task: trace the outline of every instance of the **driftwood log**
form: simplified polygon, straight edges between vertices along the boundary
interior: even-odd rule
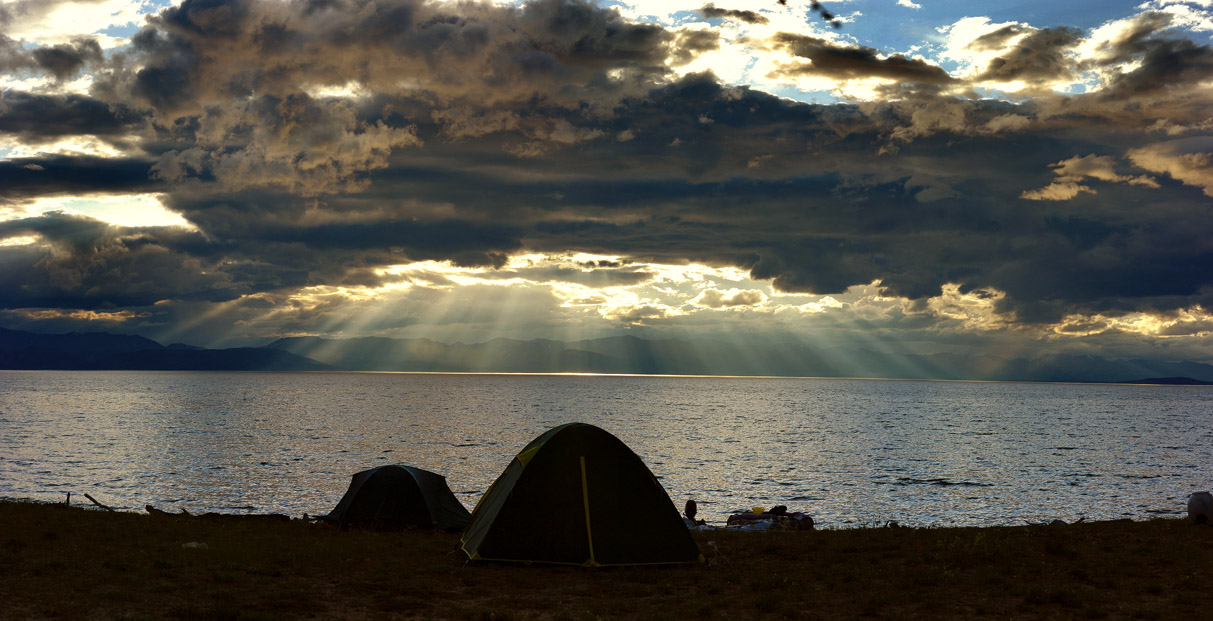
[[[108,511],[115,511],[114,509],[101,503],[94,498],[85,492],[84,496],[90,501],[97,506]],[[70,495],[69,498],[70,501]]]
[[[191,517],[191,514],[183,508],[180,509],[180,513],[171,513],[156,508],[149,504],[144,507],[148,513],[152,515],[163,516],[186,517]]]

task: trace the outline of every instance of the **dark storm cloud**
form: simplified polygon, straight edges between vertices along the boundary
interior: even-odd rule
[[[103,59],[101,47],[96,40],[88,38],[74,39],[70,44],[60,44],[47,47],[40,47],[32,51],[33,59],[41,69],[50,74],[60,81],[75,77],[89,62],[99,62]]]
[[[179,229],[126,229],[109,225],[87,218],[57,213],[0,223],[0,239],[34,235],[41,241],[35,245],[0,246],[0,286],[5,292],[5,308],[49,308],[94,309],[150,305],[164,299],[216,300],[229,299],[247,285],[234,281],[227,272],[230,268],[201,262],[198,258],[173,251],[172,245],[203,243],[198,233],[186,233]]]
[[[709,3],[702,7],[699,11],[701,15],[708,19],[733,19],[752,24],[767,24],[769,19],[754,11],[748,10],[725,9],[716,7],[714,4]]]
[[[685,30],[678,35],[670,55],[670,65],[675,66],[681,66],[689,63],[703,53],[719,48],[719,35],[713,31],[693,30]]]
[[[547,106],[608,111],[623,97],[641,95],[668,70],[664,62],[671,52],[687,57],[716,44],[712,36],[690,35],[679,38],[657,26],[631,23],[584,0],[543,0],[515,8],[478,4],[437,4],[414,0],[344,0],[328,3],[279,3],[248,0],[189,0],[156,16],[133,40],[133,57],[143,64],[128,84],[126,74],[97,88],[118,97],[126,93],[153,111],[161,131],[176,133],[189,144],[162,152],[155,173],[170,183],[209,177],[231,190],[267,184],[309,194],[333,193],[361,188],[363,172],[384,167],[389,152],[420,146],[414,131],[417,123],[438,120],[457,134],[487,118],[509,124],[499,111]],[[390,110],[364,111],[345,100],[310,96],[306,88],[343,87],[350,83],[381,96],[405,98],[424,110],[423,118],[406,117]],[[545,142],[562,141],[565,134],[553,133],[518,147],[518,153],[542,153]]]
[[[1157,42],[1155,36],[1170,26],[1173,20],[1171,15],[1159,12],[1145,12],[1131,19],[1127,27],[1116,38],[1101,45],[1099,51],[1102,57],[1097,60],[1095,64],[1107,66],[1124,62],[1150,50]]]
[[[0,70],[7,72],[17,72],[30,70],[36,67],[36,63],[26,50],[22,47],[20,42],[13,39],[0,32]]]
[[[705,76],[693,76],[627,105],[606,132],[632,127],[636,137],[624,143],[599,139],[560,154],[560,175],[537,179],[552,170],[544,160],[516,161],[490,147],[503,136],[488,135],[454,144],[429,144],[425,153],[465,164],[431,185],[420,176],[391,178],[379,173],[368,193],[407,194],[424,201],[450,200],[475,220],[509,219],[524,231],[526,247],[554,253],[572,249],[674,263],[688,260],[749,268],[754,277],[772,279],[779,289],[830,293],[879,278],[890,294],[918,298],[937,295],[945,283],[958,283],[967,291],[993,288],[1009,293],[1001,308],[1030,321],[1055,320],[1073,311],[1127,312],[1139,308],[1177,308],[1206,298],[1210,277],[1191,265],[1205,260],[1211,226],[1198,206],[1199,189],[1177,189],[1177,200],[1164,211],[1133,207],[1155,199],[1154,187],[1117,185],[1114,196],[1102,194],[1059,206],[1017,199],[1026,187],[1050,182],[1048,163],[1073,158],[1074,144],[1068,136],[1017,133],[1002,139],[980,133],[995,119],[1035,114],[1031,106],[969,101],[954,127],[941,126],[904,144],[897,156],[872,156],[892,131],[923,110],[913,107],[885,109],[874,123],[876,111],[796,104],[748,90],[723,88]],[[1034,157],[1007,159],[1011,146]],[[516,174],[497,176],[476,171],[516,170]]]
[[[277,3],[248,0],[188,0],[152,19],[151,26],[134,37],[134,43],[145,64],[136,77],[134,92],[164,114],[197,112],[209,102],[257,92],[282,97],[297,93],[301,84],[342,85],[353,79],[379,93],[419,89],[436,97],[519,101],[536,97],[568,102],[581,100],[592,93],[573,93],[569,89],[595,84],[595,94],[608,94],[611,89],[602,76],[606,70],[621,68],[661,73],[671,34],[657,26],[627,23],[616,14],[582,0],[542,0],[518,9],[481,4],[443,5],[414,0],[381,1],[343,0],[322,4]]]
[[[234,195],[190,196],[180,194],[169,197],[169,206],[207,232],[211,241],[202,246],[173,245],[178,252],[217,261],[239,257],[241,261],[257,263],[264,274],[282,273],[281,278],[267,280],[272,288],[284,286],[277,281],[300,281],[312,284],[360,282],[364,284],[380,281],[366,275],[367,270],[385,265],[425,260],[448,260],[458,265],[472,267],[500,267],[512,253],[522,250],[521,230],[509,222],[452,218],[448,215],[422,219],[416,210],[410,216],[405,209],[393,209],[391,196],[375,200],[367,213],[360,212],[366,201],[352,201],[334,198],[326,205],[280,192],[264,191]]]
[[[0,71],[22,74],[48,74],[60,83],[77,77],[88,66],[99,66],[105,61],[100,44],[95,39],[87,37],[77,38],[68,43],[34,47],[30,50],[20,42],[0,31]],[[0,12],[0,28],[4,27],[4,14]]]
[[[34,236],[39,242],[31,245],[0,246],[0,286],[10,293],[5,296],[5,308],[45,308],[98,309],[150,306],[165,300],[224,302],[252,294],[292,290],[309,285],[353,282],[363,273],[364,284],[378,284],[379,279],[365,279],[365,270],[389,262],[425,258],[449,259],[463,254],[471,264],[489,263],[486,248],[499,244],[492,233],[473,223],[456,233],[454,224],[419,226],[402,223],[364,227],[348,226],[295,230],[289,236],[280,230],[258,231],[220,238],[175,227],[132,228],[109,225],[89,218],[54,212],[0,223],[0,239]],[[390,238],[397,248],[369,249],[356,243],[357,235]]]
[[[453,220],[430,222],[417,222],[410,220],[381,220],[373,223],[361,224],[336,224],[309,228],[291,227],[268,232],[258,238],[274,241],[297,243],[322,251],[329,249],[356,250],[367,248],[386,248],[399,250],[398,260],[449,260],[457,265],[471,267],[502,267],[510,253],[523,249],[519,239],[520,231],[510,226]]]
[[[860,79],[870,77],[884,78],[911,83],[950,84],[956,81],[944,69],[921,60],[907,58],[899,53],[881,59],[878,50],[861,46],[849,47],[815,37],[783,32],[774,36],[773,43],[784,48],[793,55],[808,59],[812,62],[786,66],[780,72],[789,75],[798,74],[813,75],[838,79]]]
[[[109,104],[87,96],[75,94],[37,94],[10,90],[3,94],[3,107],[0,111],[0,133],[14,134],[26,141],[37,142],[45,139],[63,136],[86,135],[121,137],[140,130],[144,122],[143,116],[121,104]]]
[[[985,71],[976,78],[979,82],[987,80],[1005,82],[1020,80],[1028,82],[1037,82],[1072,77],[1076,70],[1075,62],[1066,55],[1069,49],[1082,40],[1082,33],[1076,29],[1062,27],[1037,30],[1024,37],[1010,50],[990,62]]]
[[[1111,88],[1104,96],[1109,99],[1148,96],[1167,89],[1188,87],[1213,78],[1213,48],[1207,45],[1199,45],[1187,40],[1162,39],[1143,44],[1145,49],[1140,66],[1132,71],[1118,75],[1113,79]]]
[[[0,197],[10,199],[51,195],[146,191],[155,189],[160,185],[149,177],[152,162],[131,158],[109,158],[90,156],[55,155],[51,156],[14,159],[0,162]]]
[[[1077,62],[1076,71],[1091,71],[1101,76],[1102,88],[1094,93],[1064,97],[1040,97],[1036,103],[1040,119],[1046,122],[1040,129],[1068,131],[1086,130],[1105,132],[1116,130],[1135,133],[1148,126],[1167,131],[1179,131],[1183,127],[1201,128],[1208,120],[1208,81],[1213,75],[1213,48],[1167,33],[1173,18],[1163,13],[1144,13],[1130,20],[1115,37],[1100,44],[1093,55]]]

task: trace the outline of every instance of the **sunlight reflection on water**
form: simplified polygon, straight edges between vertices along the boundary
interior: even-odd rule
[[[810,513],[826,526],[870,525],[893,519],[904,525],[994,525],[1052,520],[1136,518],[1179,513],[1189,492],[1209,488],[1213,449],[1213,390],[1201,387],[1167,387],[787,379],[375,374],[300,374],[125,372],[0,372],[0,496],[55,501],[88,493],[114,507],[140,512],[146,503],[168,510],[243,512],[325,513],[337,503],[354,472],[378,465],[402,462],[444,474],[459,499],[471,507],[522,446],[551,426],[572,421],[593,423],[617,435],[645,460],[679,507],[688,497],[698,500],[701,516],[720,523],[732,510],[780,504]]]

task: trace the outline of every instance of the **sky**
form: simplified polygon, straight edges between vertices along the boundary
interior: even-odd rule
[[[975,353],[1026,358],[1055,353],[1213,363],[1213,0],[1131,2],[836,0],[821,3],[736,0],[453,2],[409,0],[1,0],[0,5],[0,326],[39,332],[104,331],[209,347],[257,345],[288,336],[429,338],[450,343],[504,338],[573,340],[630,334],[647,338],[712,339],[923,353]]]

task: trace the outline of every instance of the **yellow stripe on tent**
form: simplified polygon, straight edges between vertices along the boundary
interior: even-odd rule
[[[588,488],[586,469],[586,461],[584,456],[580,456],[581,477],[583,496],[583,502],[585,514],[587,536],[589,547],[589,559],[585,566],[595,567],[599,565],[596,560],[594,550],[590,516]]]

